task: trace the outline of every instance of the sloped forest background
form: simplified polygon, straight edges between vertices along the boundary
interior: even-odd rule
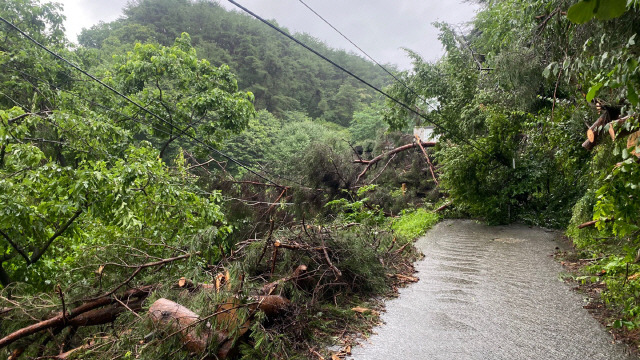
[[[426,62],[409,49],[414,69],[405,72],[385,64],[400,80],[358,55],[334,49],[306,34],[292,35],[408,106],[399,106],[250,17],[224,9],[212,1],[140,0],[128,4],[121,19],[84,30],[75,45],[64,36],[60,6],[31,0],[9,0],[0,4],[0,15],[34,39],[95,76],[103,86],[47,52],[5,23],[0,24],[0,307],[0,353],[11,358],[317,358],[338,341],[347,355],[353,333],[368,331],[376,319],[374,298],[415,279],[411,263],[418,257],[411,242],[442,216],[478,218],[491,224],[518,222],[566,230],[588,266],[578,281],[603,286],[602,300],[616,311],[610,326],[634,330],[640,323],[640,244],[638,134],[639,49],[635,41],[640,25],[637,1],[486,0],[466,31],[446,23],[436,23],[446,54],[437,62]],[[440,141],[417,143],[411,132],[414,126],[435,125]]]

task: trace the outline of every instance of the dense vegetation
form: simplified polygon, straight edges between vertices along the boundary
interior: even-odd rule
[[[2,24],[0,52],[0,270],[0,354],[14,358],[47,356],[87,358],[188,358],[192,350],[177,333],[140,315],[160,298],[172,299],[209,320],[192,326],[195,334],[218,334],[200,357],[231,350],[234,357],[257,358],[286,355],[295,358],[335,342],[336,332],[365,330],[375,316],[370,310],[357,312],[373,297],[389,293],[398,282],[411,281],[412,241],[438,219],[424,210],[405,212],[398,220],[384,214],[398,214],[410,204],[425,205],[424,194],[433,193],[433,182],[422,177],[424,161],[416,151],[399,154],[394,161],[356,181],[364,165],[353,163],[354,151],[367,160],[389,148],[412,141],[402,133],[385,134],[381,100],[335,69],[279,37],[255,21],[208,2],[143,0],[127,6],[123,19],[84,31],[80,46],[71,45],[64,36],[59,6],[28,0],[13,0],[0,4],[0,15],[52,50],[95,75],[102,85],[52,56],[6,24]],[[380,69],[359,57],[331,49],[307,35],[295,35],[379,86],[385,85]],[[290,306],[276,317],[255,302],[266,295]],[[230,303],[238,309],[229,318],[219,319],[220,307]],[[302,277],[292,277],[292,270],[305,269]],[[25,335],[30,326],[46,326]],[[54,319],[43,325],[34,319]]]
[[[393,84],[377,66],[357,56],[333,49],[305,34],[295,36],[420,112],[421,117],[379,97],[349,77],[250,18],[207,1],[141,0],[128,4],[121,19],[83,30],[78,47],[65,40],[59,6],[30,0],[11,0],[0,3],[0,15],[46,46],[90,72],[130,102],[51,56],[3,23],[0,29],[0,312],[0,355],[55,356],[75,348],[77,358],[190,358],[183,339],[140,315],[159,297],[174,300],[211,321],[195,324],[192,336],[213,331],[219,336],[204,353],[212,355],[229,345],[243,358],[303,357],[334,341],[335,333],[363,330],[374,315],[363,307],[371,297],[387,293],[401,279],[411,279],[412,241],[439,219],[430,209],[447,201],[448,216],[470,216],[497,225],[516,221],[566,230],[595,275],[579,279],[608,285],[603,298],[622,312],[611,325],[633,328],[640,326],[640,234],[639,170],[637,141],[639,97],[638,1],[616,0],[486,0],[466,34],[445,23],[437,24],[446,55],[432,64],[409,51],[415,68],[399,74],[402,82]],[[435,124],[442,137],[435,148],[437,184],[417,146],[396,153],[391,150],[414,142],[407,131],[413,124]],[[80,325],[67,310],[104,298],[117,317],[91,327]],[[256,299],[275,290],[292,303],[286,314],[274,317],[255,311]],[[61,311],[60,324],[5,345],[2,338]],[[224,323],[215,317],[225,301],[238,310]],[[118,304],[133,290],[138,298],[126,309]],[[600,118],[592,128],[593,142],[585,141],[585,129]],[[305,278],[290,275],[304,264]]]
[[[580,257],[591,258],[589,270],[598,275],[579,278],[608,285],[603,298],[614,308],[622,311],[623,319],[611,323],[635,329],[640,323],[640,302],[638,276],[634,275],[640,268],[640,218],[638,142],[637,138],[640,82],[639,70],[640,50],[636,42],[640,25],[637,1],[583,1],[489,0],[480,2],[483,6],[466,35],[445,24],[440,24],[440,38],[448,53],[437,63],[426,63],[414,54],[414,70],[404,74],[403,79],[413,91],[401,84],[393,84],[392,92],[407,103],[423,110],[428,119],[444,128],[439,130],[448,143],[436,154],[441,167],[442,186],[460,211],[493,223],[507,223],[515,221],[565,229],[578,249]],[[385,117],[393,128],[403,128],[415,118],[404,109],[390,102]],[[588,141],[584,132],[590,126],[594,138]],[[434,99],[438,108],[432,111]]]

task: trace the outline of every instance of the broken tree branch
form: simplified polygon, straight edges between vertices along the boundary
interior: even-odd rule
[[[578,229],[583,229],[589,227],[595,226],[595,224],[602,220],[592,220],[578,225]],[[605,219],[604,222],[608,222],[612,221],[612,219]]]
[[[448,202],[444,204],[435,210],[435,212],[439,212],[445,209],[454,203],[450,202]]]
[[[98,308],[116,303],[115,299],[109,296],[105,296],[83,304],[67,312],[66,314],[60,313],[53,317],[39,322],[18,330],[0,339],[0,349],[1,349],[20,339],[48,329],[63,327],[73,323],[75,318]],[[119,296],[119,299],[128,301],[133,298],[147,297],[153,288],[151,285],[139,288],[131,289]],[[80,322],[78,319],[76,322]]]
[[[410,144],[404,145],[394,149],[386,153],[380,155],[371,160],[355,160],[354,163],[366,164],[365,168],[358,176],[355,183],[357,184],[370,168],[375,164],[387,157],[416,147],[419,145],[416,143],[412,143]],[[421,142],[420,144],[424,147],[432,147],[436,146],[436,142]]]
[[[196,252],[192,254],[186,254],[179,256],[148,263],[137,266],[137,267],[129,277],[123,282],[110,291],[96,298],[90,299],[87,301],[95,300],[103,297],[107,297],[113,294],[122,287],[126,285],[142,270],[146,268],[159,266],[176,261],[186,259],[194,255],[199,255],[201,252]]]
[[[426,151],[422,145],[422,142],[418,134],[414,134],[415,138],[416,138],[416,142],[420,148],[425,157],[430,169],[431,174],[436,185],[436,186],[440,184],[439,183],[437,179],[435,174],[434,167]]]

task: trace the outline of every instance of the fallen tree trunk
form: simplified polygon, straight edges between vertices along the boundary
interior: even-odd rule
[[[413,143],[411,144],[403,145],[388,152],[380,155],[371,160],[355,160],[354,163],[366,164],[365,168],[358,176],[355,183],[357,184],[370,168],[375,164],[379,162],[385,158],[392,155],[417,147],[419,143]],[[420,142],[419,144],[423,147],[432,147],[436,146],[436,142]]]
[[[91,313],[93,317],[86,317],[87,313],[95,309],[105,306],[117,303],[132,303],[132,299],[142,299],[147,297],[154,287],[146,286],[140,288],[130,289],[118,297],[106,296],[99,298],[83,304],[65,313],[61,313],[49,319],[45,320],[39,322],[18,330],[0,339],[0,349],[5,347],[18,340],[36,333],[53,328],[64,328],[74,321],[81,321],[75,319],[81,316],[79,315],[85,314],[85,321],[90,324],[94,322],[98,322],[110,315],[97,312]]]
[[[215,338],[219,346],[216,356],[220,359],[226,359],[235,346],[235,338],[244,335],[250,328],[250,320],[241,321],[241,317],[238,313],[238,308],[247,307],[251,312],[262,311],[269,317],[278,316],[289,307],[290,301],[282,296],[272,295],[253,297],[254,302],[250,304],[242,304],[239,299],[233,298],[217,306],[214,313],[206,317],[202,317],[184,306],[167,299],[162,298],[155,301],[148,310],[154,323],[169,327],[172,332],[168,337],[180,334],[182,342],[186,349],[192,353],[200,354],[206,351],[211,339]],[[205,321],[210,321],[214,327],[207,322],[203,331],[197,331],[196,326]]]

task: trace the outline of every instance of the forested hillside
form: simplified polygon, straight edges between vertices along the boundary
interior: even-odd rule
[[[354,79],[251,17],[235,12],[229,12],[214,2],[202,1],[145,0],[132,3],[124,11],[124,18],[115,22],[97,25],[83,32],[79,37],[80,44],[91,49],[99,49],[107,57],[122,45],[150,41],[168,46],[183,32],[188,32],[199,55],[217,66],[225,63],[237,76],[240,89],[253,92],[257,109],[265,109],[277,115],[285,111],[301,111],[313,118],[321,118],[347,127],[358,103],[370,103],[376,100],[372,92]],[[384,71],[372,63],[352,54],[330,48],[318,40],[306,34],[296,34],[297,38],[378,87],[388,84],[391,79]]]
[[[122,19],[83,30],[77,46],[65,39],[60,6],[35,0],[8,0],[0,3],[0,286],[0,355],[11,358],[91,359],[132,358],[292,358],[345,357],[354,341],[351,334],[368,330],[377,321],[376,298],[392,294],[402,283],[413,282],[414,240],[442,216],[475,218],[494,225],[518,222],[566,230],[587,268],[577,280],[604,289],[602,297],[614,314],[608,325],[632,330],[640,326],[640,254],[638,106],[640,50],[635,39],[640,26],[637,0],[486,0],[466,33],[449,24],[436,23],[446,54],[437,62],[427,62],[409,50],[415,68],[397,73],[399,82],[360,56],[336,50],[303,33],[294,36],[395,98],[386,100],[346,74],[252,18],[203,0],[137,0],[126,6]],[[409,131],[415,125],[435,125],[440,141],[416,140]],[[326,346],[339,344],[343,351],[331,353]]]

